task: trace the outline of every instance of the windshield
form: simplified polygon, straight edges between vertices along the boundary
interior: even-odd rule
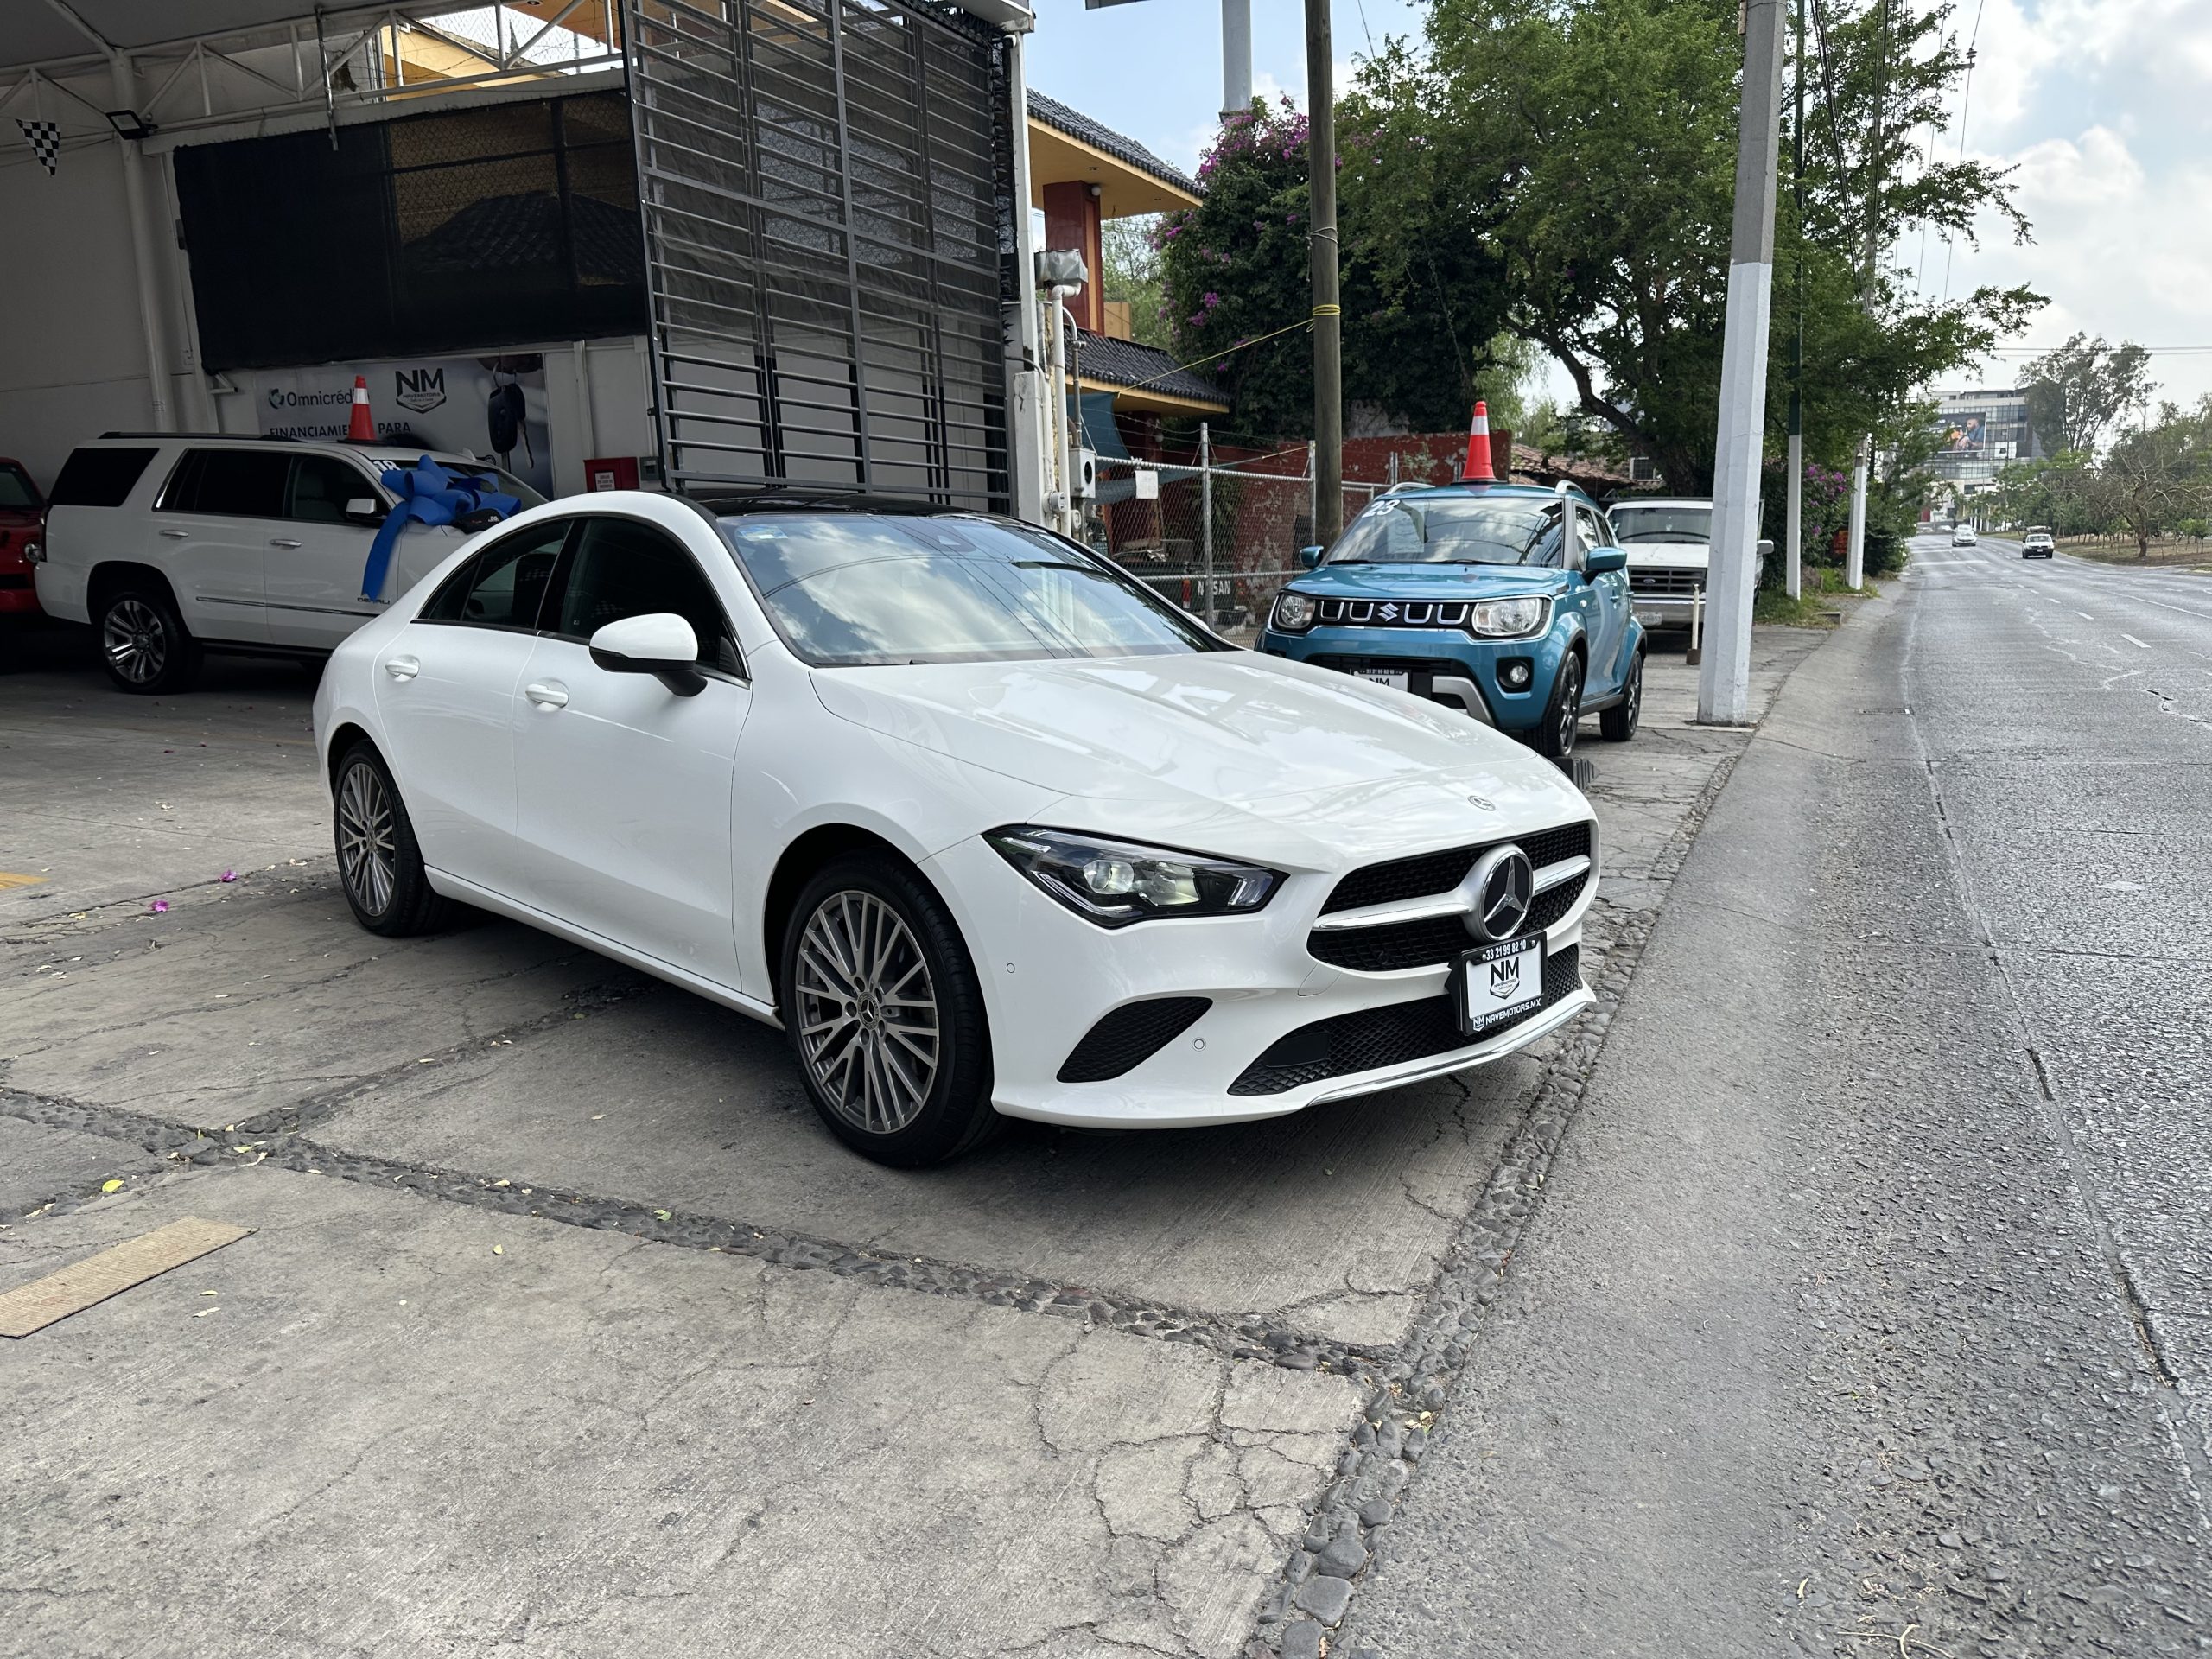
[[[1329,552],[1325,563],[1434,563],[1556,564],[1560,546],[1559,500],[1532,497],[1382,497],[1360,514]]]
[[[1102,559],[1039,531],[975,517],[794,512],[726,517],[719,524],[786,643],[810,664],[832,666],[1138,656],[1235,649]]]
[[[1624,545],[1639,543],[1709,543],[1711,537],[1711,507],[1704,505],[1661,506],[1616,505],[1610,512],[1618,541]]]
[[[41,504],[29,478],[20,469],[11,466],[0,465],[0,509],[16,509],[35,510]]]

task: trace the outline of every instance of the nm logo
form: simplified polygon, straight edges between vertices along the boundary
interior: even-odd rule
[[[446,399],[442,367],[395,371],[395,400],[402,406],[416,413],[424,413],[442,404]]]
[[[1493,996],[1505,996],[1518,988],[1521,977],[1521,960],[1516,957],[1490,963],[1491,991]]]

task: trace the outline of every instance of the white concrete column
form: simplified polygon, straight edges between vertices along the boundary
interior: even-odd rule
[[[1738,724],[1750,721],[1749,645],[1756,579],[1776,197],[1783,42],[1781,0],[1749,0],[1745,18],[1745,54],[1714,478],[1713,527],[1707,595],[1707,631],[1700,671],[1698,718],[1707,723]]]
[[[1249,108],[1252,99],[1252,62],[1250,0],[1222,0],[1222,40],[1224,99],[1222,111],[1224,117]]]
[[[163,321],[160,286],[154,268],[146,222],[147,203],[143,169],[143,161],[137,141],[117,136],[146,354],[151,420],[155,430],[174,431],[172,369]],[[129,54],[118,51],[110,54],[113,104],[118,110],[134,108],[137,102],[135,79]]]
[[[1792,432],[1788,442],[1788,476],[1785,525],[1784,581],[1787,595],[1794,601],[1802,597],[1802,504],[1803,468],[1802,433]]]
[[[1013,213],[1018,299],[1004,319],[1010,508],[1015,517],[1032,523],[1046,523],[1046,388],[1040,365],[1040,308],[1035,278],[1036,243],[1031,219],[1032,186],[1028,150],[1024,36],[1011,33],[1007,38],[1013,143]]]
[[[1869,455],[1871,435],[1862,437],[1854,459],[1847,554],[1844,574],[1846,587],[1855,589],[1863,585],[1866,516],[1869,477]]]

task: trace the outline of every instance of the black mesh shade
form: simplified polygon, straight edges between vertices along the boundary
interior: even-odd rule
[[[627,100],[619,92],[504,103],[340,127],[335,149],[325,130],[177,149],[174,162],[202,347],[211,371],[410,356],[645,332],[646,314]]]
[[[1173,997],[1146,1000],[1122,1005],[1101,1018],[1070,1053],[1057,1075],[1062,1083],[1086,1083],[1109,1080],[1124,1075],[1193,1025],[1211,1007],[1211,1000],[1204,997]]]

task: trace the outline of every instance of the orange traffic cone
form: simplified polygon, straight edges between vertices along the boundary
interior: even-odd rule
[[[1474,406],[1466,458],[1461,482],[1497,481],[1492,466],[1486,403],[1478,400]]]
[[[347,436],[348,442],[374,442],[378,435],[372,418],[365,377],[357,375],[353,384]]]

